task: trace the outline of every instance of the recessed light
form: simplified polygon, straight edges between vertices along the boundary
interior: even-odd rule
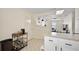
[[[60,15],[63,14],[64,10],[58,10],[57,12],[56,10],[56,15]]]

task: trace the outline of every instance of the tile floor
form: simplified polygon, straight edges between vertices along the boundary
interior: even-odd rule
[[[43,44],[43,39],[33,39],[28,42],[28,46],[27,46],[20,50],[21,51],[42,51],[40,49]]]

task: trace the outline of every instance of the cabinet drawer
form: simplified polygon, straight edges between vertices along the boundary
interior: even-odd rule
[[[75,41],[67,40],[63,39],[62,42],[61,42],[63,47],[71,48],[72,49],[79,50],[79,42]]]
[[[49,42],[53,42],[53,41],[52,37],[44,37],[44,41]]]
[[[53,42],[53,43],[57,43],[57,38],[51,37],[44,37],[44,41]]]
[[[44,47],[46,51],[55,51],[56,47],[54,46],[56,46],[55,41],[52,37],[45,37],[44,40]]]

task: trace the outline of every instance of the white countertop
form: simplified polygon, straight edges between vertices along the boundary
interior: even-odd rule
[[[77,41],[79,41],[79,34],[71,34],[67,33],[69,34],[65,33],[56,33],[52,32],[52,37],[55,37],[65,39]]]

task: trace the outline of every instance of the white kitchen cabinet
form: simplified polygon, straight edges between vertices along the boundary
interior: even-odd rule
[[[60,48],[61,51],[79,51],[79,42],[70,40],[65,39],[61,39],[63,40],[60,40],[61,47]]]
[[[56,40],[51,37],[44,37],[44,45],[45,51],[57,51],[57,49]]]
[[[79,51],[79,42],[77,41],[76,41],[65,39],[52,37],[45,37],[44,40],[44,45],[45,51]]]
[[[76,49],[72,48],[69,46],[62,46],[62,50],[60,51],[76,51]]]
[[[63,39],[64,40],[60,40],[61,48],[60,46],[60,51],[74,51],[74,49],[71,43],[66,41]]]

